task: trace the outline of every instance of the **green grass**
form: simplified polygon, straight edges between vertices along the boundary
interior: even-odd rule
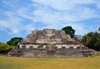
[[[100,56],[90,57],[75,58],[28,58],[14,57],[9,57],[0,55],[0,69],[100,69]]]

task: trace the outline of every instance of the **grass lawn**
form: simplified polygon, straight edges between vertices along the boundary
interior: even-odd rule
[[[100,69],[100,56],[90,57],[75,58],[28,58],[14,57],[9,57],[0,55],[0,69]]]

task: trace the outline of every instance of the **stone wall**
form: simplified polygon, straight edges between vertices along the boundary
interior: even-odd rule
[[[28,48],[33,47],[33,48],[37,48],[41,46],[41,48],[45,49],[46,47],[50,47],[50,45],[48,44],[20,44],[19,47],[20,48],[24,47],[28,49]],[[53,44],[52,47],[61,48],[63,47],[66,48],[66,49],[71,47],[75,49],[75,48],[80,47],[82,46],[79,44],[73,44],[75,45],[71,44]]]
[[[34,48],[30,46],[30,48],[22,47],[23,48],[18,48],[18,46],[14,48],[11,52],[12,53],[8,53],[9,56],[13,56],[24,57],[89,57],[93,55],[94,53],[89,50],[89,49],[85,47],[83,48],[79,47],[75,48],[69,47],[71,48],[63,48],[65,47],[59,48],[55,48],[55,47],[51,49],[49,48],[41,48],[41,46],[37,48]]]
[[[81,47],[80,45],[76,45],[75,47],[75,45],[71,45],[70,43],[70,45],[64,44],[60,44],[56,45],[55,43],[55,45],[51,45],[51,46],[47,44],[40,44],[42,45],[34,44],[36,45],[31,44],[27,44],[27,46],[23,45],[25,46],[21,45],[19,47],[19,45],[14,48],[13,50],[8,53],[8,56],[12,56],[25,57],[88,57],[94,55],[94,53],[90,51],[87,47]]]

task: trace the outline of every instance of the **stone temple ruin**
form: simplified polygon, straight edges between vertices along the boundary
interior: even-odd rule
[[[86,47],[80,43],[76,41],[72,38],[71,39],[70,35],[65,33],[65,31],[52,29],[46,29],[42,30],[36,30],[31,32],[33,33],[29,34],[28,34],[27,38],[25,38],[24,37],[23,42],[17,43],[19,44],[12,49],[14,50],[11,50],[8,54],[8,56],[25,57],[87,57],[95,55],[93,54],[95,53],[91,51]]]

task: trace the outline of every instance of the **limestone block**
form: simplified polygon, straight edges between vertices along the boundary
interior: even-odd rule
[[[61,48],[63,46],[59,45],[55,45],[58,47],[56,48]]]
[[[23,42],[27,42],[27,38],[23,38]]]
[[[69,39],[72,37],[68,34],[66,34],[66,37]]]
[[[54,36],[55,34],[55,29],[44,29],[43,31],[43,35],[46,36]]]
[[[64,32],[66,31],[61,31],[60,34],[62,34],[62,35],[67,33]]]

